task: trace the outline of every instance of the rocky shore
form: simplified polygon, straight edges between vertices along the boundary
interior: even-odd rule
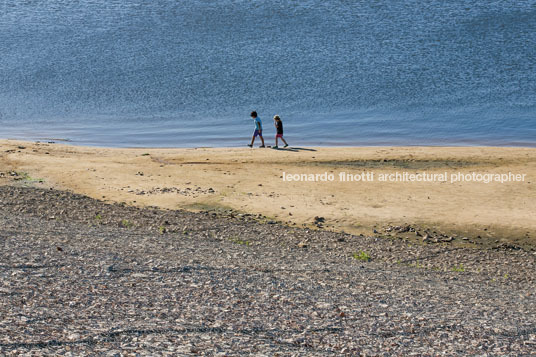
[[[197,213],[109,204],[70,192],[0,185],[0,243],[0,355],[83,355],[95,353],[106,355],[323,355],[528,355],[536,351],[536,257],[533,251],[505,247],[498,249],[474,249],[455,246],[440,240],[435,244],[416,244],[396,239],[387,239],[289,227],[261,216],[233,213],[203,212]]]

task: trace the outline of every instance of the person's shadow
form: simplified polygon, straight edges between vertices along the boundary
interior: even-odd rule
[[[317,151],[316,149],[306,148],[296,147],[292,147],[282,148],[284,147],[274,148],[273,147],[271,148],[275,150],[286,151],[294,152],[305,151]]]

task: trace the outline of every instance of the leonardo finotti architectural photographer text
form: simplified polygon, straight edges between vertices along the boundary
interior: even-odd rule
[[[489,183],[494,182],[504,183],[509,182],[525,182],[527,174],[514,173],[510,172],[506,173],[486,173],[472,172],[466,173],[458,172],[450,173],[446,172],[440,173],[433,173],[423,172],[413,173],[407,172],[377,173],[370,171],[368,172],[362,172],[357,174],[344,172],[340,172],[336,174],[331,172],[315,173],[282,173],[282,180],[288,182],[371,182],[375,181],[384,182],[448,182],[452,183],[469,182]]]

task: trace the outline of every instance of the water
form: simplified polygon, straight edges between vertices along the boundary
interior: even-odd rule
[[[248,112],[258,110],[270,142],[275,132],[270,118],[276,113],[282,116],[286,137],[292,145],[469,145],[536,146],[536,1],[429,1],[311,0],[293,1],[185,0],[131,0],[27,0],[0,2],[0,137],[31,139],[60,138],[79,144],[110,146],[244,146],[254,128]]]

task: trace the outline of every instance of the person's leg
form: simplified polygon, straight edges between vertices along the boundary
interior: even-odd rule
[[[255,139],[255,135],[253,135],[251,141],[251,142],[248,146],[252,147],[254,143]]]
[[[262,144],[261,147],[264,147],[265,145],[264,140],[262,134],[259,134],[259,136],[261,140]]]
[[[281,137],[281,138],[285,145],[285,147],[288,147],[288,144],[284,138],[285,137]]]
[[[276,134],[275,141],[275,147],[279,146],[278,145],[278,137]]]

